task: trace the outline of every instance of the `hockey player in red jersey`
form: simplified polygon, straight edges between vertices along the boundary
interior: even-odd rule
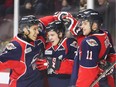
[[[78,36],[77,38],[79,49],[79,54],[77,56],[76,61],[78,61],[78,64],[77,62],[76,67],[74,68],[73,72],[72,76],[73,76],[72,80],[76,79],[75,78],[74,75],[76,71],[78,75],[76,75],[77,78],[76,87],[89,87],[92,83],[97,77],[100,73],[101,72],[101,68],[103,69],[103,67],[98,66],[102,64],[100,62],[104,63],[102,62],[108,60],[109,60],[113,62],[115,61],[115,52],[113,48],[112,42],[111,40],[108,32],[100,30],[100,28],[102,21],[101,17],[99,13],[91,9],[86,9],[88,10],[83,11],[82,15],[83,17],[81,22],[82,22],[81,28],[82,28],[83,35]],[[111,76],[107,76],[108,78],[109,79],[103,78],[100,83],[95,86],[96,87],[104,87],[109,86],[114,87],[114,82]],[[66,18],[73,22],[69,29],[74,35],[78,34],[80,30],[77,28],[75,28],[79,26],[76,26],[80,24],[79,23],[75,18],[66,16],[68,17]],[[109,82],[104,84],[105,80],[109,80],[110,77],[110,81]],[[112,55],[112,59],[111,57],[108,58],[109,55]],[[106,65],[106,62],[103,64],[102,65]],[[77,69],[75,69],[76,68],[79,68],[79,70]],[[76,84],[74,83],[73,83],[74,85]],[[77,22],[78,24],[76,24]],[[106,66],[105,67],[106,69]]]
[[[47,69],[48,78],[48,82],[50,87],[67,87],[69,85],[70,77],[72,72],[72,68],[73,66],[75,53],[77,50],[77,43],[75,39],[73,38],[65,38],[65,28],[64,24],[60,21],[55,21],[51,23],[46,27],[46,30],[48,41],[46,44],[45,57],[47,59],[38,59],[37,63],[36,61],[37,67],[40,70],[45,70]]]
[[[45,40],[43,35],[41,31],[38,30],[39,29],[41,30],[41,25],[38,23],[40,23],[36,17],[32,15],[28,15],[30,16],[26,16],[22,17],[20,21],[19,22],[19,29],[20,31],[17,36],[14,37],[9,44],[7,44],[5,49],[0,55],[0,70],[7,69],[5,68],[10,68],[11,70],[10,74],[10,78],[9,87],[43,87],[43,76],[42,72],[41,72],[35,67],[35,63],[34,63],[37,58],[41,58],[42,54],[40,53],[44,52],[45,46]]]

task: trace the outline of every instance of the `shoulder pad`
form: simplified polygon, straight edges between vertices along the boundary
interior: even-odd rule
[[[17,48],[16,47],[13,43],[8,43],[6,46],[7,51],[8,50],[12,50]]]

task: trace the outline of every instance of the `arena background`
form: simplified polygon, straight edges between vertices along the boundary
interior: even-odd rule
[[[5,46],[13,36],[15,36],[18,32],[18,20],[19,20],[21,16],[26,15],[28,15],[25,13],[20,13],[24,11],[20,10],[24,7],[25,3],[29,2],[34,6],[36,2],[33,3],[32,1],[35,1],[33,0],[0,0],[0,53],[1,53]],[[87,9],[92,8],[90,9],[95,9],[96,4],[98,4],[97,1],[98,0],[88,0],[84,2],[84,0],[67,0],[69,5],[71,5],[73,9],[73,12],[72,10],[68,10],[66,11],[70,12],[75,15],[76,14],[77,14],[79,10]],[[115,40],[116,34],[116,28],[115,24],[116,18],[115,14],[116,12],[116,4],[115,6],[116,1],[114,0],[107,0],[112,3],[114,4],[112,5],[110,10],[108,14],[111,12],[110,17],[111,18],[107,18],[110,16],[106,16],[105,22],[108,22],[107,26],[108,25],[111,20],[110,27],[105,26],[106,29],[111,33],[115,49],[116,51],[116,38]],[[52,14],[57,11],[63,11],[62,6],[63,8],[62,4],[62,0],[41,0],[46,2],[43,3],[45,4],[49,2],[47,1],[52,1],[49,4],[51,7],[52,8],[52,5],[55,5],[58,7],[52,10],[52,9],[45,9],[45,11],[43,12],[44,9],[41,8],[41,6],[38,10],[36,7],[34,14],[33,12],[27,14],[32,14],[33,14],[37,16],[39,18],[43,16],[49,15]],[[9,77],[9,69],[2,71],[0,71],[0,87],[8,87]],[[5,6],[2,5],[4,5],[9,8],[8,9],[4,8],[5,9],[1,8]],[[83,1],[83,5],[79,3],[81,2],[79,1]],[[33,11],[33,9],[29,10],[32,11]],[[99,9],[99,4],[98,7]],[[38,0],[35,0],[36,1]],[[54,1],[54,4],[53,3]]]

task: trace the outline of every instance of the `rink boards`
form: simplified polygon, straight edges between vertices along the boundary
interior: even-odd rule
[[[10,87],[8,86],[9,80],[9,68],[8,70],[2,71],[0,71],[0,87]]]

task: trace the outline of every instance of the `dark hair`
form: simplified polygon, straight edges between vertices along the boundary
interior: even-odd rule
[[[62,32],[64,37],[65,32],[66,28],[65,30],[65,26],[63,22],[59,21],[55,21],[51,23],[46,27],[46,33],[50,31],[56,31],[54,32],[58,33]]]

